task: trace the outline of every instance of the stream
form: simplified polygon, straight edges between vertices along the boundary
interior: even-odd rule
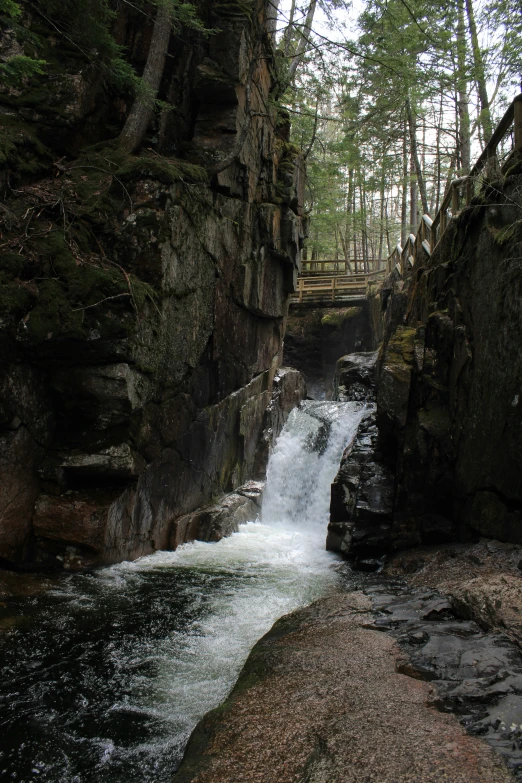
[[[254,643],[283,615],[314,600],[339,584],[341,563],[337,557],[324,551],[331,485],[343,451],[354,435],[367,408],[363,404],[307,401],[291,413],[270,458],[261,520],[251,520],[233,535],[216,543],[197,542],[90,573],[63,575],[53,589],[32,598],[11,599],[1,611],[0,650],[0,780],[27,783],[137,783],[169,781],[180,762],[191,730],[204,714],[226,699]]]

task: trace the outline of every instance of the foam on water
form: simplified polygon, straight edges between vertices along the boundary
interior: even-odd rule
[[[18,728],[0,742],[0,777],[31,783],[36,780],[58,783],[169,781],[192,728],[202,715],[225,699],[255,641],[282,615],[317,598],[336,582],[335,557],[324,550],[331,484],[345,444],[353,438],[365,408],[357,403],[307,402],[291,414],[271,456],[261,520],[249,522],[236,533],[217,543],[197,542],[108,568],[91,575],[70,575],[58,589],[38,599],[31,625],[3,644],[11,679],[0,691],[0,723]],[[17,709],[11,708],[2,714],[2,698],[8,699],[11,692],[11,705],[34,715],[33,729],[26,722],[17,723]],[[27,683],[27,667],[44,660],[33,681]],[[65,686],[72,688],[68,706],[55,693]],[[32,644],[41,649],[37,659],[28,648]],[[20,738],[28,753],[20,755]]]

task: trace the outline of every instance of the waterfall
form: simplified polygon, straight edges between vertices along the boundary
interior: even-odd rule
[[[304,401],[299,408],[292,411],[270,458],[262,510],[262,518],[264,523],[313,532],[324,538],[329,515],[330,497],[330,486],[337,472],[344,447],[354,438],[359,424],[367,408],[360,403],[349,403]]]
[[[169,781],[195,723],[227,696],[253,644],[283,615],[316,599],[337,583],[337,557],[324,550],[331,485],[344,447],[353,437],[366,409],[360,403],[306,402],[291,414],[270,459],[261,518],[242,525],[237,533],[217,543],[196,542],[89,574],[64,575],[56,588],[31,600],[18,600],[10,632],[0,633],[0,778],[27,783],[132,783],[144,780]]]

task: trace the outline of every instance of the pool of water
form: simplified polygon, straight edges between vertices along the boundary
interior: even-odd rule
[[[243,525],[237,533],[217,543],[198,542],[91,573],[64,575],[54,588],[32,598],[12,600],[2,609],[4,630],[0,634],[0,781],[61,783],[133,783],[169,781],[180,762],[189,734],[202,715],[226,698],[253,644],[284,614],[310,602],[338,584],[339,559],[324,550],[330,488],[343,448],[354,435],[365,409],[359,403],[308,402],[292,414],[270,459],[262,518]]]

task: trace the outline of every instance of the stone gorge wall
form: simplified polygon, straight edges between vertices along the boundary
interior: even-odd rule
[[[360,443],[345,455],[343,466],[334,487],[330,544],[354,555],[366,556],[422,543],[434,543],[483,535],[514,543],[522,542],[522,356],[519,345],[522,332],[521,218],[522,164],[517,159],[505,177],[490,178],[479,195],[453,222],[430,258],[418,259],[410,277],[402,282],[395,272],[371,307],[384,339],[377,366],[377,422],[379,433],[370,468],[365,466],[369,456],[359,459]],[[369,505],[376,475],[387,475],[385,486]]]
[[[178,518],[263,472],[269,446],[290,410],[306,392],[297,371],[279,371],[288,292],[292,291],[300,256],[303,168],[295,149],[288,142],[288,122],[275,109],[269,97],[274,86],[273,54],[266,28],[267,3],[218,14],[206,8],[206,24],[220,31],[207,39],[190,32],[171,41],[171,53],[160,96],[175,104],[175,110],[160,117],[150,131],[149,142],[168,156],[160,160],[153,151],[123,160],[114,145],[83,152],[86,143],[108,133],[105,122],[126,109],[121,100],[108,99],[94,69],[81,63],[65,74],[67,101],[58,88],[58,106],[33,106],[23,90],[0,94],[1,110],[11,124],[10,171],[19,188],[6,194],[15,237],[2,261],[0,401],[0,559],[7,563],[60,564],[73,568],[133,558],[180,541]],[[89,231],[87,252],[78,239],[60,239],[59,222],[50,215],[48,235],[40,225],[39,251],[17,257],[21,218],[28,204],[37,216],[42,193],[51,194],[59,181],[66,216],[69,208]],[[151,25],[119,16],[120,37],[142,61]],[[248,133],[237,160],[216,176],[206,175],[210,166],[230,153],[246,115],[251,114]],[[44,149],[29,178],[20,166],[34,141]],[[85,196],[80,191],[101,168],[108,175]],[[50,174],[50,158],[66,155],[68,160]],[[85,206],[103,198],[105,202],[87,213]],[[72,146],[84,157],[70,160]]]
[[[310,396],[320,398],[325,395],[327,399],[333,399],[336,364],[341,356],[358,351],[366,351],[377,347],[378,343],[372,339],[372,333],[369,308],[366,302],[358,306],[334,308],[313,306],[306,304],[292,305],[287,322],[284,345],[284,363],[301,370],[305,378]]]

